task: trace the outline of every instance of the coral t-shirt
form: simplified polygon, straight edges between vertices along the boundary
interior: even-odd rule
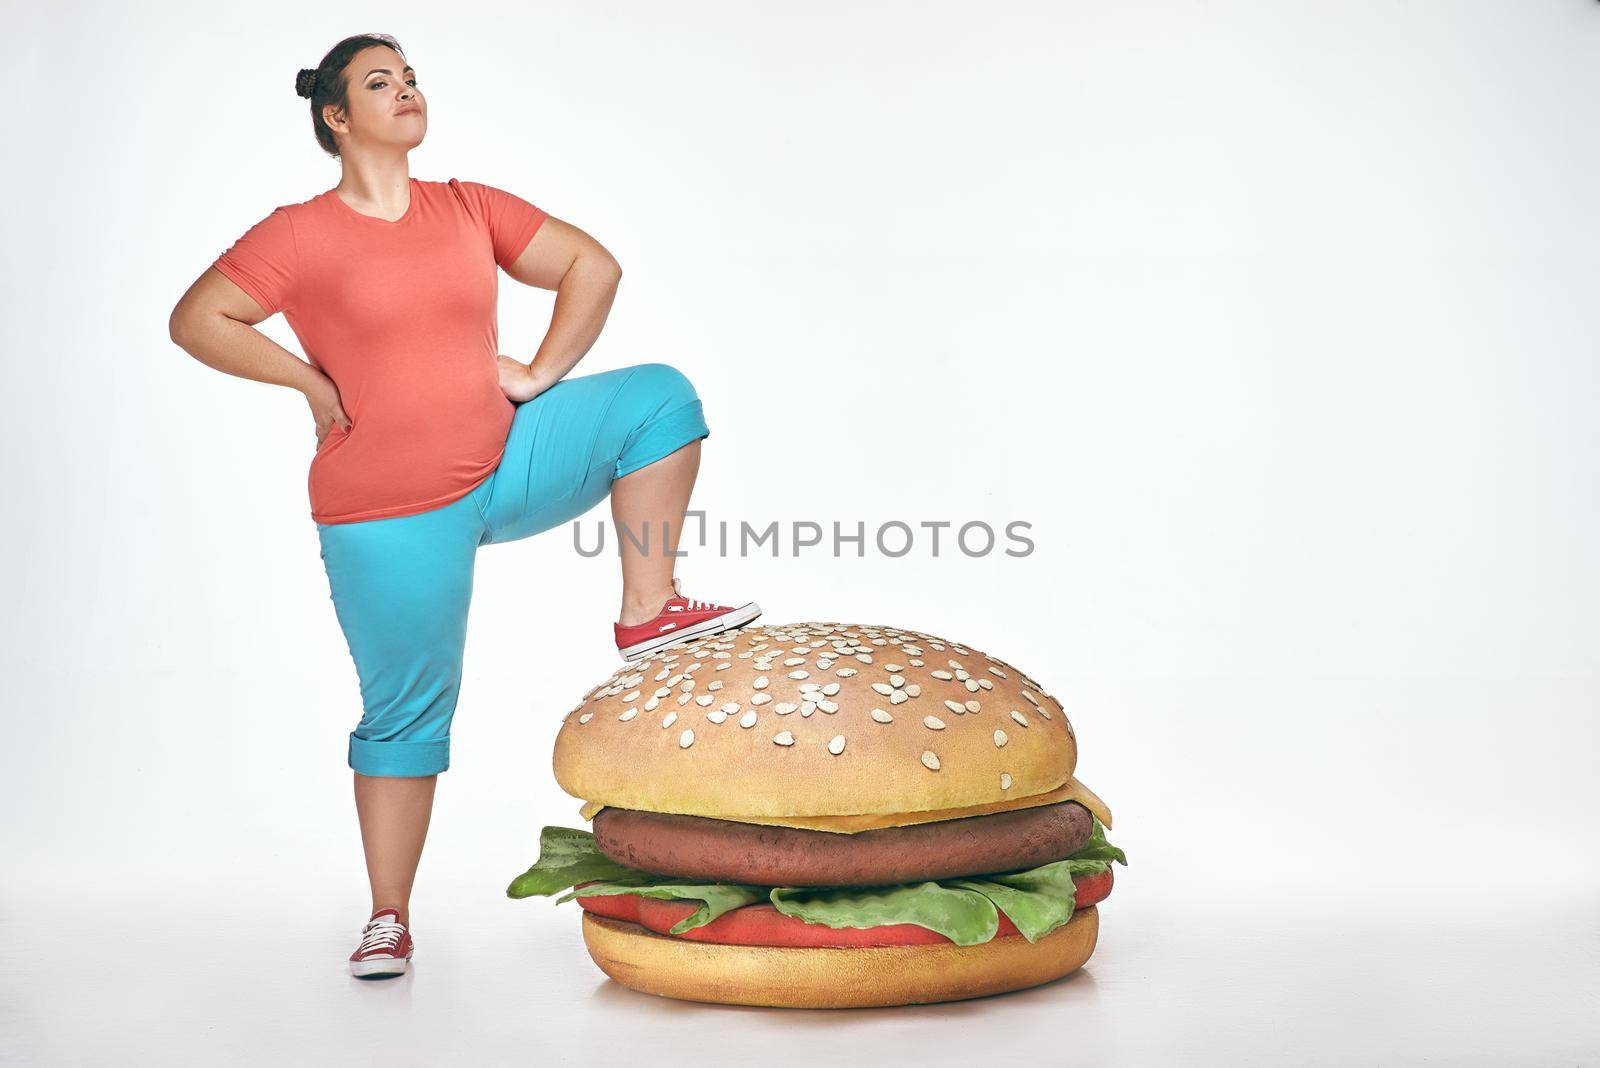
[[[362,215],[331,190],[299,203],[277,207],[217,258],[213,265],[253,298],[268,315],[282,310],[310,362],[334,380],[351,426],[347,432],[334,426],[316,449],[307,477],[312,519],[331,524],[409,515],[440,507],[466,495],[494,471],[503,454],[515,406],[498,387],[497,267],[512,264],[548,216],[530,202],[486,184],[452,179],[438,183],[411,178],[409,207],[397,221]]]

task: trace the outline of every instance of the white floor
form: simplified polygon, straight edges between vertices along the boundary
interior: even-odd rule
[[[633,993],[606,980],[583,951],[575,903],[506,899],[505,885],[535,859],[541,825],[584,825],[549,773],[551,721],[516,679],[484,678],[440,791],[412,905],[418,948],[412,976],[382,983],[353,980],[344,966],[366,912],[365,876],[338,721],[294,697],[317,686],[270,672],[248,680],[195,671],[124,681],[120,689],[159,696],[158,705],[125,711],[109,674],[62,674],[85,694],[28,723],[56,733],[31,748],[0,750],[0,973],[0,1064],[576,1065],[586,1068],[698,1068],[717,1064],[1059,1065],[1600,1066],[1600,861],[1592,815],[1600,809],[1598,688],[1588,680],[1166,680],[1076,686],[1082,773],[1116,814],[1112,838],[1131,858],[1102,909],[1101,945],[1083,972],[1047,987],[965,1003],[883,1010],[804,1012],[676,1003]],[[207,720],[235,728],[228,737],[206,734]]]
[[[1265,905],[1227,907],[1163,902],[1128,875],[1102,909],[1102,938],[1094,960],[1078,975],[1031,991],[939,1006],[837,1012],[773,1010],[682,1003],[636,994],[604,978],[582,950],[575,905],[502,898],[497,887],[434,887],[411,976],[383,982],[354,981],[344,969],[360,918],[322,893],[273,902],[249,884],[174,889],[125,884],[107,870],[97,885],[10,887],[0,924],[0,1061],[22,1064],[354,1063],[765,1064],[851,1063],[1044,1065],[1303,1064],[1578,1065],[1600,1063],[1600,911],[1579,900],[1532,906],[1516,901],[1515,885],[1462,876],[1480,889],[1444,913],[1416,892],[1386,903],[1358,893],[1342,900],[1332,876],[1326,895],[1262,894]]]

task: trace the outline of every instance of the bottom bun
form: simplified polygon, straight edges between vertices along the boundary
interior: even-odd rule
[[[634,923],[583,913],[583,936],[592,959],[609,977],[632,990],[685,1000],[771,1007],[828,1008],[887,1006],[960,1000],[1033,987],[1073,972],[1088,960],[1097,944],[1098,910],[1092,906],[1076,911],[1071,920],[1035,943],[1015,935],[972,946],[950,944],[856,948],[803,948],[734,945],[689,941],[655,933]]]

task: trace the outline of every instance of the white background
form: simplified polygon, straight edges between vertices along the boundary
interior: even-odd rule
[[[197,4],[37,7],[10,12],[0,68],[11,144],[5,186],[5,697],[0,769],[0,1060],[173,1062],[387,1055],[392,1063],[867,1058],[897,1063],[1593,1063],[1600,1052],[1597,716],[1596,288],[1600,6],[1593,3],[1166,3],[276,4],[244,15]],[[579,558],[568,528],[480,553],[461,704],[412,910],[419,952],[410,978],[360,985],[343,968],[368,902],[344,744],[360,713],[356,676],[333,611],[305,493],[314,426],[299,394],[212,372],[169,342],[166,317],[185,288],[250,223],[338,183],[291,83],[341,36],[374,29],[397,35],[430,101],[430,129],[410,172],[507,188],[597,236],[626,270],[614,312],[579,373],[662,359],[692,376],[712,427],[694,503],[719,520],[1031,522],[1032,556],[881,556],[687,557],[679,569],[692,595],[761,601],[768,622],[827,619],[926,629],[1016,662],[1061,696],[1081,738],[1080,776],[1110,802],[1127,853],[1093,962],[1075,978],[1024,994],[940,1007],[836,1014],[730,1009],[650,1000],[606,981],[581,951],[576,906],[504,898],[547,823],[582,825],[548,768],[558,717],[614,666],[615,557]],[[552,295],[502,279],[502,351],[527,359],[547,326]],[[281,316],[261,329],[299,351]]]

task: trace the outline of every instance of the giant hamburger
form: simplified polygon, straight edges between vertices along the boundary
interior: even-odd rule
[[[539,860],[508,887],[511,898],[567,892],[556,902],[579,901],[585,943],[597,966],[620,984],[645,992],[698,1001],[813,1008],[894,1005],[976,997],[1042,984],[1080,968],[1096,947],[1099,903],[1111,889],[1110,861],[1127,861],[1103,836],[1112,814],[1074,777],[1077,742],[1059,702],[1026,673],[983,652],[929,634],[890,627],[817,622],[745,628],[663,649],[612,674],[564,718],[554,749],[554,775],[593,829],[543,828]]]

